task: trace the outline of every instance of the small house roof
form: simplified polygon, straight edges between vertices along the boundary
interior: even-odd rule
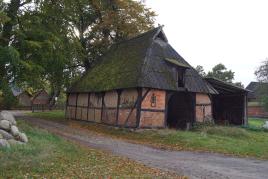
[[[258,98],[256,97],[260,94],[257,93],[262,93],[261,89],[264,88],[268,89],[268,83],[258,82],[250,82],[248,86],[245,88],[250,91],[248,95],[248,98],[253,99]]]
[[[40,94],[44,92],[45,95],[49,96],[47,92],[45,92],[47,91],[43,89],[41,90],[40,90],[34,93],[32,97],[32,101],[33,100],[39,96]]]
[[[100,60],[77,81],[66,91],[70,93],[81,92],[98,92],[119,89],[140,87],[151,88],[166,90],[180,91],[182,90],[191,92],[214,93],[218,92],[200,76],[193,67],[190,66],[170,45],[161,27],[158,27],[128,40],[122,41],[111,46],[107,53],[102,56]],[[185,69],[185,88],[178,87],[177,82],[177,71],[179,67]]]

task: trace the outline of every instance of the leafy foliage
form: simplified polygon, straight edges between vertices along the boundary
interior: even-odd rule
[[[206,75],[206,73],[203,67],[204,66],[198,65],[195,67],[195,69],[198,73],[200,76],[205,77]]]
[[[268,58],[266,58],[266,60],[262,62],[262,63],[259,67],[255,72],[255,74],[258,80],[262,82],[267,82],[268,84]]]
[[[228,70],[224,65],[220,63],[220,64],[215,65],[212,69],[212,70],[207,73],[204,70],[203,66],[199,65],[196,66],[195,69],[199,74],[200,76],[205,77],[209,77],[216,78],[225,82],[230,83],[234,85],[239,87],[244,88],[244,85],[240,82],[233,82],[234,78],[234,74],[235,74],[232,70]]]
[[[14,83],[18,86],[24,89],[32,89],[35,91],[44,88],[49,90],[51,94],[51,105],[55,105],[55,98],[59,96],[61,91],[69,87],[71,83],[79,77],[86,70],[90,69],[92,63],[98,59],[109,47],[113,43],[131,37],[149,29],[153,26],[155,13],[144,6],[141,2],[129,0],[125,1],[117,0],[94,0],[90,1],[84,0],[61,0],[57,1],[45,0],[11,0],[6,2],[0,1],[0,78],[9,83]]]
[[[264,95],[266,96],[263,96],[261,101],[263,105],[267,112],[268,110],[268,95]]]
[[[227,70],[227,69],[224,64],[219,63],[221,64],[218,64],[212,68],[212,71],[209,71],[207,75],[207,77],[214,77],[223,81],[231,83],[233,81],[234,77],[234,72],[230,71],[232,70]]]
[[[149,9],[145,7],[142,3],[138,1],[128,0],[124,1],[120,0],[95,0],[91,1],[83,0],[71,1],[73,0],[61,1],[67,7],[65,12],[70,18],[70,23],[72,26],[72,36],[76,37],[77,40],[82,48],[82,56],[84,57],[82,60],[83,66],[88,70],[92,65],[92,63],[102,55],[112,43],[120,41],[134,36],[140,33],[148,30],[152,28],[154,22],[154,18],[155,14]]]
[[[266,85],[261,85],[259,89],[258,90],[259,101],[261,102],[266,110],[268,110],[268,79],[268,58],[266,58],[266,60],[262,62],[262,63],[259,67],[255,72],[255,74],[257,78],[260,82],[265,84]]]

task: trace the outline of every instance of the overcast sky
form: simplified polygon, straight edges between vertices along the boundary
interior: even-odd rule
[[[207,71],[217,64],[221,62],[229,69],[235,71],[235,80],[240,81],[246,86],[251,81],[256,81],[254,72],[260,64],[268,55],[268,0],[146,0],[146,5],[154,10],[158,15],[155,22],[165,26],[164,31],[170,43],[177,51],[181,55],[193,66],[202,65]]]

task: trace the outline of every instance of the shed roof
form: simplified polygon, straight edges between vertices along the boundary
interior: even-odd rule
[[[112,45],[106,54],[102,56],[100,60],[76,82],[71,87],[67,92],[98,92],[119,89],[138,87],[145,87],[158,89],[179,91],[184,90],[192,92],[213,93],[217,93],[217,91],[200,76],[193,67],[192,67],[170,46],[166,37],[161,27],[158,27],[128,40]],[[177,82],[177,72],[178,68],[186,69],[185,74],[185,88],[178,87]]]
[[[246,89],[236,86],[233,84],[225,82],[216,78],[214,78],[208,77],[210,78],[205,78],[207,82],[208,81],[220,94],[239,94],[237,93],[244,94],[250,92]]]

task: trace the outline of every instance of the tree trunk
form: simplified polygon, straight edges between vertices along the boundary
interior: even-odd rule
[[[20,7],[20,4],[21,0],[11,0],[11,1],[8,6],[7,11],[7,16],[11,19],[5,23],[3,27],[2,36],[0,40],[1,40],[0,42],[2,46],[8,46],[10,42],[11,36],[12,36],[13,26],[16,25],[17,21],[17,17],[18,11]]]
[[[60,94],[60,90],[61,91],[59,87],[52,87],[51,96],[49,103],[49,109],[52,110],[52,109],[55,105],[56,103],[56,98],[58,98]]]

